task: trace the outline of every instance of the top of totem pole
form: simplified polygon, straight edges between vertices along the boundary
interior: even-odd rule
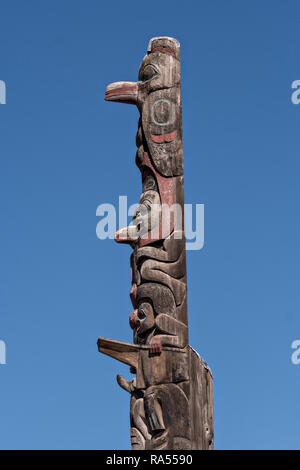
[[[149,42],[147,50],[147,54],[154,53],[152,52],[157,52],[168,53],[172,55],[178,60],[180,60],[180,45],[179,41],[174,38],[168,37],[153,37]]]

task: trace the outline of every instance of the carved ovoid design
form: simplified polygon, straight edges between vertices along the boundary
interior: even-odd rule
[[[120,386],[131,394],[130,415],[132,449],[173,449],[213,449],[213,405],[212,376],[209,368],[200,357],[188,344],[187,291],[186,280],[186,258],[183,215],[184,195],[180,71],[180,45],[176,39],[160,37],[150,40],[147,53],[140,66],[138,82],[117,82],[107,86],[105,100],[135,104],[140,112],[136,142],[137,148],[136,163],[141,172],[143,191],[131,225],[115,233],[116,242],[130,244],[133,250],[131,257],[132,284],[130,294],[133,307],[129,320],[133,333],[134,344],[99,338],[98,343],[99,351],[129,365],[135,377],[130,381],[118,375],[117,380]]]

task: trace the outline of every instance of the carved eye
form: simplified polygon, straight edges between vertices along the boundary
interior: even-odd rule
[[[158,74],[158,73],[155,68],[151,65],[146,65],[140,72],[139,76],[139,80],[143,82],[147,81],[151,79]]]
[[[139,309],[138,312],[138,316],[139,320],[144,320],[142,319],[146,318],[146,314],[143,309]]]

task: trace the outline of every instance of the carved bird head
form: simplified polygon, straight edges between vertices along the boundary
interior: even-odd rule
[[[137,106],[140,112],[142,132],[145,137],[146,145],[151,157],[155,167],[163,176],[178,176],[183,174],[182,141],[181,110],[180,75],[180,46],[178,40],[168,37],[158,37],[150,40],[147,53],[139,67],[138,82],[116,82],[107,86],[105,100],[132,104]],[[139,164],[143,163],[143,152],[142,150]]]

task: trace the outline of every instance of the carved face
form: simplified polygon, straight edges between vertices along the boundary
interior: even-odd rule
[[[170,231],[162,236],[147,236],[155,226],[160,215],[158,210],[156,211],[157,218],[153,217],[155,211],[148,209],[154,201],[147,201],[148,190],[157,191],[157,199],[163,207],[167,206],[171,207],[177,200],[176,183],[172,177],[183,176],[183,170],[180,77],[180,47],[177,40],[166,37],[159,37],[151,40],[148,47],[147,54],[142,61],[139,71],[138,82],[119,82],[113,83],[107,87],[105,99],[109,101],[114,101],[134,104],[138,107],[141,116],[136,140],[137,148],[136,161],[142,173],[149,171],[153,177],[148,177],[143,184],[143,196],[146,202],[140,201],[138,211],[134,217],[132,226],[117,232],[115,237],[116,241],[133,245],[138,242],[140,247],[166,237],[172,232],[174,224],[170,226]],[[150,212],[152,220],[149,225],[149,216]],[[162,235],[163,231],[159,229],[157,233]]]
[[[183,174],[181,114],[180,73],[179,44],[176,40],[168,38],[156,38],[150,41],[147,54],[143,60],[139,70],[139,82],[117,82],[108,86],[106,92],[106,100],[136,104],[141,114],[139,143],[137,143],[139,148],[138,153],[139,164],[143,163],[143,154],[146,149],[140,146],[143,134],[155,168],[162,176],[178,176]]]
[[[168,89],[180,85],[180,62],[171,54],[158,51],[154,52],[149,52],[144,58],[139,69],[138,94],[138,101],[143,102],[146,96],[152,92],[157,90]]]
[[[118,230],[115,235],[115,240],[120,243],[134,244],[138,243],[141,239],[151,238],[151,232],[156,229],[157,235],[159,234],[158,228],[159,229],[161,218],[161,210],[160,197],[157,191],[149,190],[142,194],[134,215],[130,226]]]
[[[139,239],[146,238],[149,232],[151,232],[156,228],[158,228],[160,223],[161,209],[160,198],[158,192],[150,190],[143,192],[133,218],[133,225],[136,226],[137,231],[137,235]]]
[[[140,110],[147,95],[154,91],[158,90],[169,89],[180,85],[180,45],[176,39],[164,37],[152,39],[148,46],[147,54],[144,58],[139,69],[138,82],[116,82],[107,86],[105,100],[112,101],[123,102],[137,105]]]

